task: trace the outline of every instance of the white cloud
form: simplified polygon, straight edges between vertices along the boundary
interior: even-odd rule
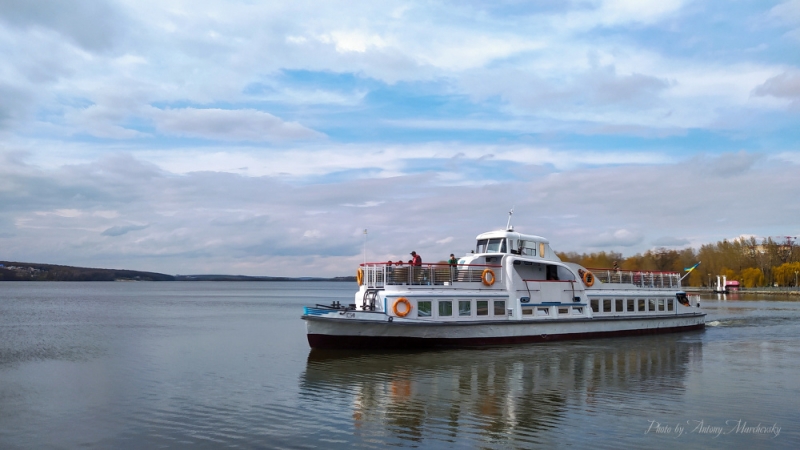
[[[785,72],[770,78],[753,90],[753,93],[758,96],[770,96],[789,100],[796,104],[800,103],[800,71],[795,70]]]
[[[271,114],[251,109],[235,110],[187,108],[162,110],[150,109],[150,115],[155,123],[156,128],[163,133],[182,136],[231,141],[278,141],[319,138],[323,135],[296,122],[286,122]]]
[[[600,234],[595,238],[589,240],[588,245],[592,247],[633,247],[643,242],[644,236],[641,232],[635,231],[630,231],[626,229],[620,229],[612,232],[604,232]]]

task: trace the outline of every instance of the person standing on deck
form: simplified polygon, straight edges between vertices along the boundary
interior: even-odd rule
[[[411,265],[414,266],[421,266],[422,264],[421,256],[420,256],[414,251],[413,250],[410,254],[412,255]]]
[[[454,254],[450,254],[450,257],[448,261],[450,276],[450,280],[451,284],[454,280],[455,282],[457,268],[456,268],[458,260],[455,258]]]

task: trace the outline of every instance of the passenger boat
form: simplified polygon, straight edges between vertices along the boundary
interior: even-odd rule
[[[474,252],[458,258],[457,264],[426,264],[419,266],[385,263],[363,263],[357,270],[358,289],[352,304],[343,305],[338,302],[305,307],[302,319],[306,321],[308,342],[312,348],[407,348],[509,344],[702,330],[705,325],[705,315],[696,298],[689,298],[682,289],[680,273],[588,269],[578,264],[561,261],[544,237],[519,233],[508,229],[479,234]]]

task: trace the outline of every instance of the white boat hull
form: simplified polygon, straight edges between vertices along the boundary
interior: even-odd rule
[[[675,315],[614,317],[532,321],[442,322],[393,321],[317,316],[304,316],[307,326],[309,344],[313,348],[417,348],[425,347],[498,345],[607,337],[668,333],[705,329],[705,313]]]

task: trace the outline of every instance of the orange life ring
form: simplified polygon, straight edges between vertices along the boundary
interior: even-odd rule
[[[412,309],[411,303],[404,297],[400,297],[394,302],[393,307],[393,311],[397,317],[404,317],[410,313]],[[405,304],[405,311],[401,312],[397,309],[399,304]]]
[[[358,285],[361,286],[363,283],[364,271],[360,268],[357,269],[357,274],[356,276]]]
[[[583,281],[586,286],[589,287],[593,286],[595,279],[593,275],[590,271],[586,271],[583,275]]]
[[[492,286],[495,283],[496,279],[494,272],[490,269],[487,268],[482,272],[481,279],[484,285],[488,286]]]

